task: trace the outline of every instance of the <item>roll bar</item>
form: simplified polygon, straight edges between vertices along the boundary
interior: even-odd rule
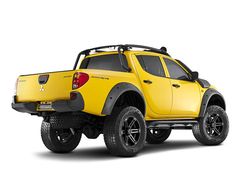
[[[123,55],[122,55],[124,51],[131,50],[133,48],[138,48],[146,50],[144,51],[149,51],[158,53],[163,54],[169,56],[171,56],[167,53],[167,49],[164,47],[159,48],[161,49],[157,49],[152,47],[140,45],[130,44],[126,44],[122,45],[110,45],[97,47],[88,49],[81,51],[78,55],[75,63],[73,69],[74,71],[77,67],[77,65],[82,54],[83,55],[88,56],[92,50],[98,51],[102,49],[112,48],[116,49],[117,48],[118,53],[121,65],[126,71],[130,72],[131,70],[126,63],[125,61],[124,63]]]

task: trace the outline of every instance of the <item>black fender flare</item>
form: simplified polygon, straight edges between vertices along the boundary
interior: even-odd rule
[[[138,93],[142,98],[144,103],[145,108],[146,110],[146,106],[144,97],[142,93],[137,87],[132,84],[126,82],[122,82],[117,84],[110,90],[110,91],[107,97],[102,110],[102,114],[106,115],[110,115],[112,112],[114,106],[119,97],[124,93],[128,91],[133,91]],[[145,115],[144,113],[143,115]]]
[[[203,117],[205,115],[206,109],[210,100],[212,96],[217,95],[220,97],[223,102],[224,106],[224,111],[226,107],[224,98],[223,97],[221,93],[220,93],[216,90],[212,88],[208,88],[210,89],[207,89],[203,96],[200,109],[199,116],[199,117]]]

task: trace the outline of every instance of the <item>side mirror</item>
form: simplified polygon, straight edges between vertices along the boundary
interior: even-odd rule
[[[191,73],[191,77],[192,81],[194,81],[198,79],[199,75],[200,74],[196,71],[192,72]]]

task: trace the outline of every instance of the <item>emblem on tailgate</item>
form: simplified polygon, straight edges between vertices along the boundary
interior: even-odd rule
[[[45,90],[43,86],[44,85],[40,85],[40,91],[44,91]]]
[[[40,92],[43,92],[45,90],[43,84],[44,86],[47,82],[49,78],[49,75],[40,75],[39,74],[38,81],[40,85],[40,90],[39,88]]]

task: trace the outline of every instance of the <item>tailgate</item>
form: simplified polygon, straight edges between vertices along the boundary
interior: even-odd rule
[[[66,71],[56,72],[37,74],[20,76],[18,79],[17,87],[16,100],[18,102],[33,102],[40,101],[47,102],[59,100],[64,100],[69,99],[70,95],[70,93],[72,90],[72,83],[73,75],[75,71],[73,70],[71,71]]]

